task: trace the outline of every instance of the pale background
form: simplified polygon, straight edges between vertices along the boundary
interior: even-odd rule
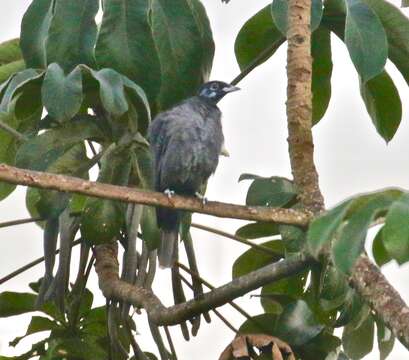
[[[326,199],[326,205],[331,206],[351,195],[390,186],[409,188],[409,166],[408,162],[409,146],[409,93],[408,86],[392,64],[388,63],[387,68],[398,86],[404,106],[403,120],[396,136],[388,145],[377,135],[360,97],[356,72],[348,56],[346,49],[337,38],[333,38],[333,59],[334,65],[331,102],[325,117],[314,129],[316,161],[320,177],[320,184]],[[229,96],[221,102],[220,106],[224,114],[224,131],[231,158],[222,158],[215,176],[211,179],[207,195],[209,199],[243,204],[248,183],[237,183],[238,176],[244,172],[268,176],[274,175],[291,176],[287,150],[287,136],[285,112],[286,85],[285,66],[286,46],[282,46],[274,56],[250,75],[240,84],[242,91]],[[222,5],[219,0],[204,0],[213,29],[216,46],[216,52],[212,78],[228,81],[234,78],[239,71],[235,60],[233,48],[235,37],[245,20],[271,1],[267,0],[249,1],[232,0],[229,5]],[[193,234],[202,276],[217,286],[231,280],[231,264],[246,248],[229,240],[194,230]],[[41,233],[35,225],[22,225],[17,227],[0,230],[0,277],[42,255]],[[187,344],[183,340],[179,328],[172,329],[179,359],[215,359],[235,335],[214,316],[211,325],[203,323],[198,335]],[[13,355],[28,350],[32,342],[42,337],[37,335],[29,337],[15,349],[8,347],[8,342],[16,336],[23,335],[29,320],[28,316],[0,319],[0,354]],[[2,1],[0,5],[1,42],[18,36],[21,18],[30,1],[26,0]],[[28,217],[24,204],[24,189],[20,188],[0,204],[0,221]],[[390,281],[400,292],[404,299],[409,302],[408,266],[399,267],[395,264],[389,264],[382,269]],[[0,290],[28,291],[28,282],[41,277],[43,270],[41,265],[0,286]],[[232,232],[239,226],[240,221],[226,220],[195,214],[195,221]],[[170,273],[160,270],[155,282],[155,290],[160,296],[167,295],[170,303]],[[258,299],[246,295],[239,301],[252,315],[261,312]],[[237,328],[245,320],[228,306],[219,309]],[[408,353],[398,343],[389,359],[395,360],[408,358]],[[142,348],[149,351],[156,350],[149,336],[140,335],[138,340]],[[96,295],[95,304],[101,305],[105,302],[96,285],[96,277],[92,275],[90,281],[91,287]],[[142,316],[137,322],[138,329],[143,335],[148,330]],[[365,359],[378,359],[376,351]],[[397,6],[401,1],[392,0]]]

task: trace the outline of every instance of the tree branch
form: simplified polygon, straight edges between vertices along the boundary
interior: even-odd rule
[[[208,202],[204,205],[199,199],[174,195],[170,200],[165,194],[132,188],[94,182],[89,181],[73,177],[29,170],[21,169],[4,164],[0,164],[0,181],[14,184],[46,189],[51,189],[66,192],[78,193],[90,196],[141,204],[157,206],[169,207],[221,217],[260,221],[270,221],[285,224],[301,226],[306,226],[313,215],[308,211],[299,211],[291,209],[260,207],[252,207],[216,202]]]
[[[173,325],[178,324],[202,313],[223,305],[234,299],[243,295],[268,283],[296,274],[308,267],[311,260],[302,255],[271,264],[236,279],[214,290],[204,294],[201,299],[195,299],[166,308],[151,290],[131,285],[119,279],[119,266],[117,258],[117,244],[104,244],[96,247],[95,251],[96,261],[96,271],[98,275],[99,283],[100,288],[107,299],[113,299],[128,302],[135,306],[144,308],[147,312],[150,319],[157,325]]]

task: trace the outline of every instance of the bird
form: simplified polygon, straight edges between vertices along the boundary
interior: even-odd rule
[[[187,196],[196,196],[205,201],[204,196],[198,192],[200,188],[215,171],[219,160],[219,155],[225,154],[224,143],[221,120],[222,115],[217,103],[227,94],[241,89],[236,86],[220,81],[210,81],[200,86],[196,95],[182,101],[171,108],[158,114],[151,123],[148,130],[148,138],[153,159],[154,190],[165,193],[169,197],[175,194]],[[179,229],[182,212],[177,210],[157,206],[156,211],[157,223],[160,230],[160,244],[158,250],[158,257],[159,263],[162,268],[172,267],[176,261]]]

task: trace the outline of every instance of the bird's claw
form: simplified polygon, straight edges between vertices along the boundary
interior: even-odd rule
[[[168,189],[167,188],[164,192],[165,195],[170,199],[172,198],[175,193],[175,191]]]
[[[207,202],[207,198],[203,195],[198,192],[196,192],[195,195],[199,200],[201,200],[203,205],[205,205]]]

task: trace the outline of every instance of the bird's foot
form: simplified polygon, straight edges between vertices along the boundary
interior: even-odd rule
[[[174,194],[175,196],[175,191],[174,191],[170,189],[165,189],[164,193],[170,200],[173,196]]]
[[[195,195],[199,200],[201,200],[203,205],[205,205],[207,202],[207,198],[203,195],[198,192],[196,192]]]

